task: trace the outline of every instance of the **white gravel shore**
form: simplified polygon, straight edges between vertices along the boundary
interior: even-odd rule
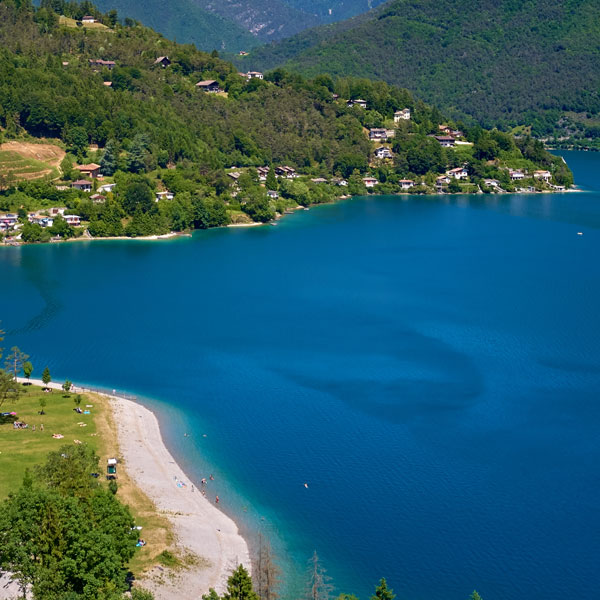
[[[237,565],[242,564],[250,571],[250,559],[248,545],[240,534],[234,521],[217,508],[213,498],[204,497],[199,489],[200,482],[191,482],[176,462],[164,444],[157,419],[153,412],[138,403],[121,397],[104,394],[110,401],[118,434],[118,442],[122,463],[119,468],[124,469],[137,486],[153,501],[158,512],[164,515],[172,522],[178,550],[185,554],[192,554],[203,559],[202,564],[166,576],[158,569],[151,575],[141,580],[142,585],[153,592],[157,600],[197,600],[212,587],[220,593],[224,591],[228,576]],[[98,393],[79,386],[72,391]],[[60,390],[60,384],[52,383],[50,387]],[[32,384],[43,385],[41,381],[31,379]],[[180,487],[177,482],[186,484]]]

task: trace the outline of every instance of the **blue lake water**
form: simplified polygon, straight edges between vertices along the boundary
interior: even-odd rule
[[[600,185],[600,154],[564,153],[586,193],[525,196],[361,198],[296,213],[274,227],[198,232],[191,238],[165,242],[96,242],[0,249],[0,316],[9,339],[32,355],[38,377],[47,363],[55,377],[131,391],[157,411],[169,446],[193,478],[215,474],[211,489],[249,536],[262,528],[272,539],[286,573],[288,598],[300,597],[306,560],[316,548],[338,589],[366,597],[383,575],[403,600],[463,600],[475,587],[486,600],[592,598],[598,595],[600,447]]]

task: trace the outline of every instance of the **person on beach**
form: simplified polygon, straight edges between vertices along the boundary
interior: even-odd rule
[[[214,481],[214,476],[211,474],[209,478],[210,478],[211,481]]]
[[[207,483],[207,482],[206,478],[202,478],[201,480],[201,484],[204,485],[208,484]]]
[[[216,504],[220,503],[219,502],[219,497],[217,494],[215,501]]]

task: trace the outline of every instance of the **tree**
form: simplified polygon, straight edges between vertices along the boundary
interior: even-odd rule
[[[481,596],[480,596],[476,590],[475,589],[469,597],[469,600],[482,600]]]
[[[247,570],[240,564],[233,572],[229,578],[227,584],[227,589],[225,593],[222,597],[222,600],[259,600],[258,595],[253,591],[252,580]]]
[[[119,148],[117,143],[113,138],[107,142],[100,162],[101,173],[108,176],[112,176],[116,172],[118,165]]]
[[[70,392],[72,385],[71,381],[68,380],[68,379],[62,384],[62,388],[67,394]]]
[[[461,187],[457,179],[453,178],[452,178],[448,186],[448,189],[450,193],[460,193],[461,191]]]
[[[149,143],[148,138],[145,134],[137,134],[133,140],[129,153],[129,170],[134,173],[139,173],[145,171],[145,160]]]
[[[78,407],[81,405],[83,398],[80,394],[77,394],[74,400],[75,405]]]
[[[11,353],[7,357],[5,361],[5,366],[6,370],[12,372],[13,376],[15,380],[23,368],[24,363],[28,360],[29,356],[22,352],[18,347],[15,346],[11,348]]]
[[[144,213],[150,211],[154,206],[154,196],[151,188],[147,181],[143,180],[132,181],[125,189],[124,196],[122,203],[124,210],[130,215],[134,215],[138,210]]]
[[[0,407],[7,401],[11,401],[13,402],[18,400],[20,393],[19,386],[16,385],[12,374],[0,369]]]
[[[202,596],[202,600],[221,600],[220,596],[218,595],[214,589],[215,588],[209,588],[209,593]]]
[[[64,217],[59,214],[54,217],[53,224],[52,226],[48,228],[51,234],[65,238],[73,237],[74,233],[73,227],[70,226],[64,218]]]
[[[98,470],[98,459],[86,446],[64,446],[49,455],[46,465],[36,470],[33,476],[28,472],[20,489],[3,502],[0,511],[0,569],[12,572],[23,590],[30,586],[34,600],[77,598],[94,598],[117,599],[127,588],[127,563],[134,554],[137,536],[129,509],[89,474]]]
[[[279,578],[280,571],[274,560],[272,549],[268,540],[260,532],[259,537],[258,546],[254,560],[253,569],[256,592],[261,600],[275,600],[279,597],[278,590],[280,581]]]
[[[385,578],[382,578],[379,583],[380,584],[376,587],[375,594],[371,598],[371,600],[394,600],[395,596],[392,589],[388,588]]]
[[[266,181],[266,186],[268,190],[271,190],[276,191],[278,188],[277,178],[276,178],[273,167],[271,167],[268,172],[267,174]]]
[[[45,413],[45,411],[44,410],[47,404],[46,398],[42,396],[41,398],[40,396],[39,403],[41,409],[40,414],[40,415],[44,415]]]
[[[51,376],[49,368],[46,366],[43,372],[42,376],[42,380],[45,386],[47,386],[51,381]]]
[[[25,361],[23,364],[23,373],[25,377],[29,380],[32,374],[34,369],[32,363],[29,361]]]
[[[306,600],[329,600],[333,590],[332,584],[330,583],[331,579],[326,573],[315,550],[308,563],[308,588],[306,596]]]

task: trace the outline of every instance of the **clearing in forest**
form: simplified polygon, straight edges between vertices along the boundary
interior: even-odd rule
[[[60,174],[59,166],[66,154],[64,150],[57,146],[50,144],[39,144],[17,141],[9,141],[0,145],[0,177],[14,181],[38,179],[47,176],[57,178]]]

